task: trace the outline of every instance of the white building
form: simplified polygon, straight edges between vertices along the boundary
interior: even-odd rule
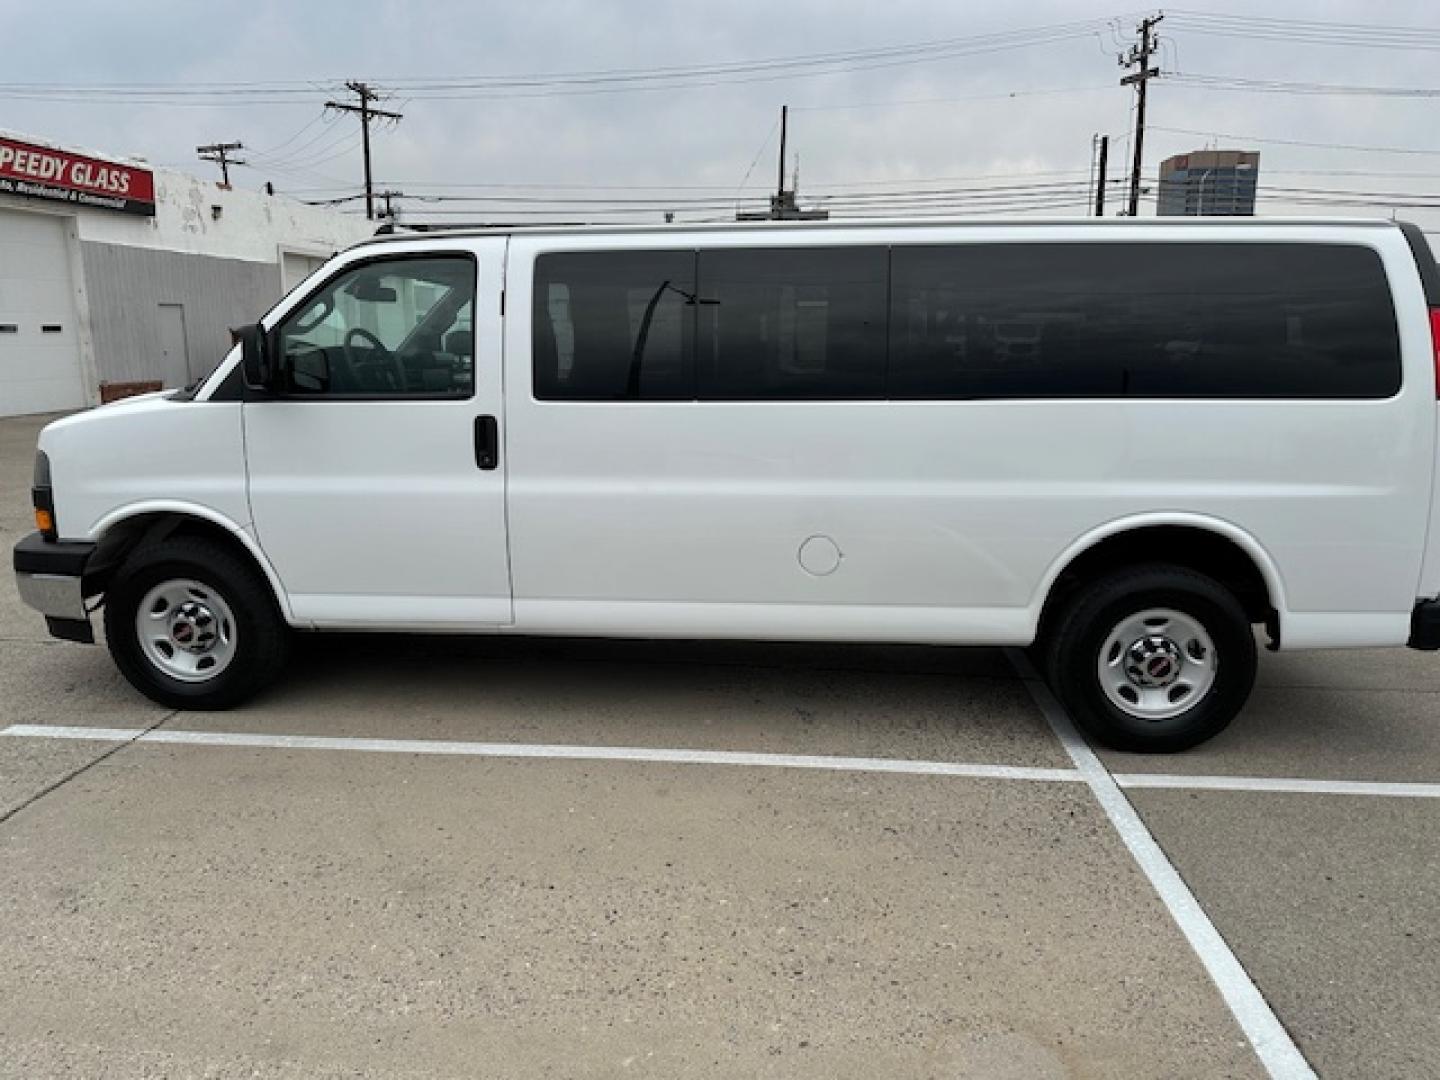
[[[140,161],[69,151],[46,141],[0,132],[0,416],[73,409],[99,402],[102,388],[137,382],[179,387],[208,372],[230,347],[229,329],[256,320],[273,302],[332,253],[374,233],[374,222],[278,196],[231,189],[169,169],[153,169]]]

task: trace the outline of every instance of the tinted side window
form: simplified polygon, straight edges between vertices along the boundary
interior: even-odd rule
[[[1377,253],[1357,246],[1302,244],[1029,244],[894,248],[889,393],[891,397],[1062,397],[1095,396],[1310,398],[1388,397],[1399,389],[1401,372],[1397,326],[1386,279]]]
[[[888,250],[882,248],[704,250],[699,254],[700,346],[696,369],[701,400],[878,398],[884,395]]]
[[[541,254],[536,261],[533,309],[534,394],[541,400],[690,399],[694,394],[693,360],[695,252],[636,251]]]

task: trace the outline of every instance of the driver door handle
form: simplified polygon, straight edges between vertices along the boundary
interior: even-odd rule
[[[478,468],[488,471],[496,469],[498,465],[498,425],[496,417],[489,415],[476,417],[474,425],[475,458]]]

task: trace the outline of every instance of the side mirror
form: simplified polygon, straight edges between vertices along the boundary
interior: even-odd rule
[[[266,333],[260,324],[251,324],[239,329],[239,337],[242,353],[242,372],[245,385],[253,389],[271,390],[274,380],[274,372],[271,364]]]

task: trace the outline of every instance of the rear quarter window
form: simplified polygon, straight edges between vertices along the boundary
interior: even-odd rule
[[[1401,363],[1397,325],[1384,267],[1376,251],[1356,245],[1240,243],[1025,244],[897,247],[892,250],[890,340],[887,393],[892,398],[1078,397],[1278,398],[1329,399],[1390,397],[1401,388]]]

